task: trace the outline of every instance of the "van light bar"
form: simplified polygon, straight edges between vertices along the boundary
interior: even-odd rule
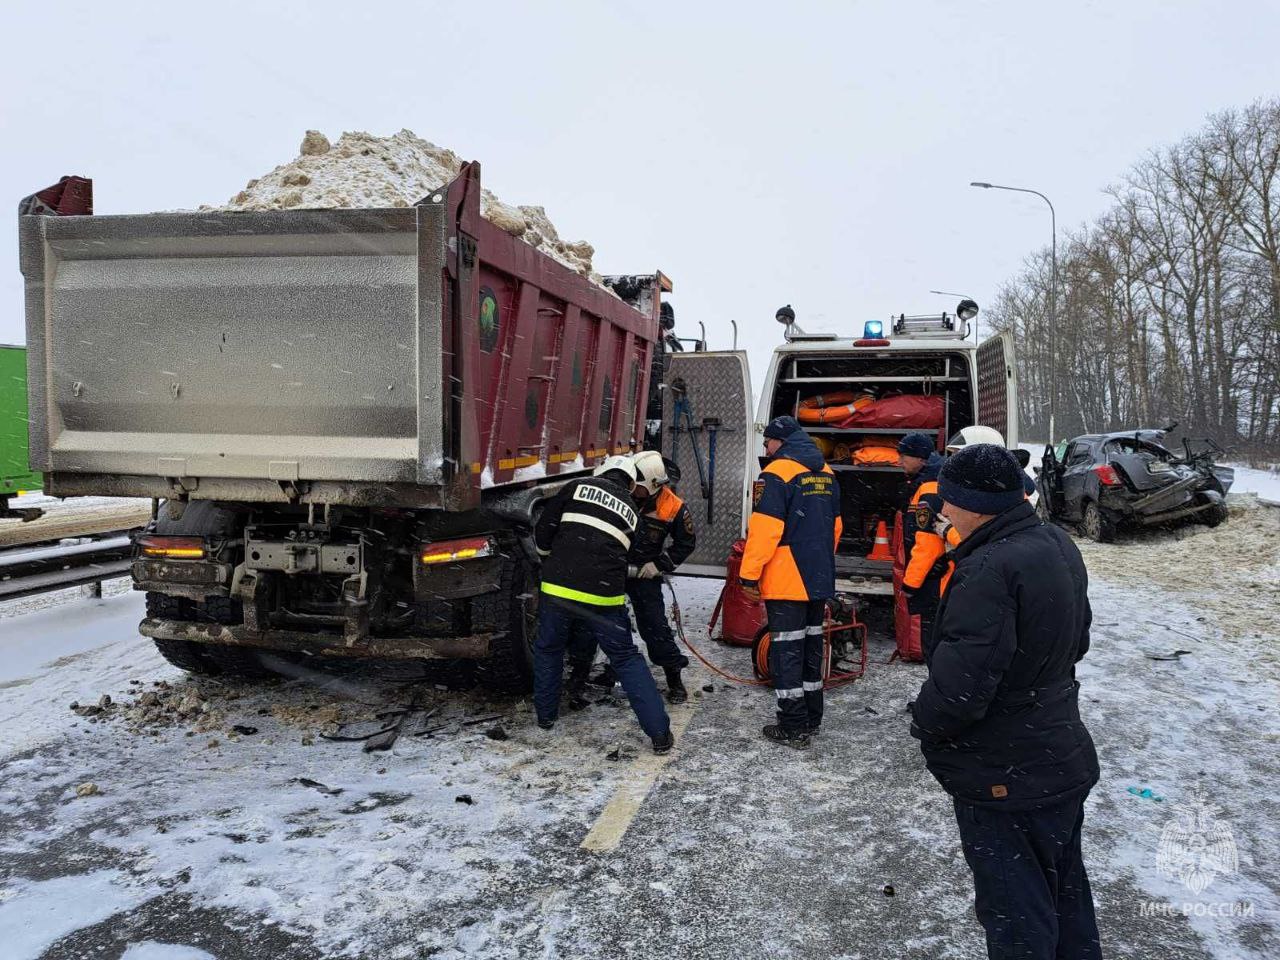
[[[424,565],[431,565],[447,563],[463,560],[489,557],[496,553],[496,546],[490,537],[476,537],[454,540],[433,542],[423,546],[419,558]]]
[[[890,340],[883,338],[862,338],[854,341],[854,347],[886,347],[891,345]]]
[[[147,535],[139,538],[138,542],[143,556],[176,559],[202,559],[207,555],[203,539],[199,537],[184,537]]]

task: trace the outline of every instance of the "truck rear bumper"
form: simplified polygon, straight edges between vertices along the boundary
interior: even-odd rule
[[[498,634],[478,634],[461,637],[367,637],[350,644],[340,635],[282,630],[252,631],[245,627],[165,619],[147,618],[139,626],[140,634],[151,638],[294,651],[328,656],[403,659],[482,659],[489,656],[491,642]]]

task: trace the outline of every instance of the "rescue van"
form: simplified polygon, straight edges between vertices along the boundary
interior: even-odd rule
[[[998,429],[1012,449],[1018,441],[1015,369],[1012,336],[1001,332],[978,344],[969,325],[979,308],[965,299],[955,312],[867,321],[850,335],[803,332],[784,309],[778,315],[786,324],[783,344],[774,350],[754,416],[746,355],[739,351],[674,354],[664,385],[663,452],[677,462],[684,478],[681,490],[693,513],[699,545],[680,573],[723,577],[733,541],[744,535],[751,507],[750,486],[763,465],[763,428],[773,417],[793,415],[819,446],[839,481],[844,532],[837,554],[837,589],[851,594],[892,596],[892,562],[875,549],[881,522],[892,532],[897,512],[906,502],[906,482],[895,448],[900,437],[913,431],[929,434],[941,454],[949,438],[964,427],[980,424]]]

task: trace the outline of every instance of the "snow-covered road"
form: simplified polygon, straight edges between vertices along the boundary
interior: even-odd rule
[[[875,638],[868,678],[831,696],[822,740],[806,755],[774,748],[757,737],[772,708],[768,695],[699,676],[680,719],[688,728],[668,762],[653,763],[626,706],[608,696],[546,733],[535,728],[527,702],[421,684],[412,689],[362,677],[302,676],[266,685],[199,684],[212,721],[132,732],[122,718],[97,723],[69,711],[71,701],[130,700],[159,682],[194,687],[135,636],[139,597],[118,592],[101,600],[75,597],[0,620],[0,955],[9,958],[205,958],[420,957],[977,958],[985,955],[948,800],[925,771],[902,712],[924,668],[886,662],[891,646]],[[1103,761],[1103,779],[1089,800],[1084,842],[1109,958],[1260,958],[1276,956],[1280,937],[1280,760],[1280,664],[1276,619],[1280,596],[1280,512],[1245,499],[1217,532],[1199,527],[1110,546],[1082,544],[1093,576],[1094,646],[1081,671],[1086,716]],[[402,737],[389,754],[315,736],[334,715],[366,716],[415,695],[440,708],[432,723],[500,713],[499,725],[447,726],[429,737]],[[1198,892],[1157,865],[1157,849],[1189,834],[1229,837],[1239,861]],[[613,798],[629,791],[643,799],[613,849],[587,850],[581,845]],[[686,579],[677,584],[693,637],[701,636],[719,585]],[[746,653],[716,646],[710,655],[743,672]]]

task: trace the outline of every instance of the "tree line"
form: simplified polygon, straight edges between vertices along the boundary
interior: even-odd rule
[[[1206,435],[1242,455],[1263,458],[1280,455],[1280,99],[1212,116],[1201,130],[1174,145],[1151,152],[1108,191],[1114,203],[1098,220],[1066,235],[1058,250],[1057,323],[1051,330],[1049,315],[1052,271],[1049,248],[1031,255],[1020,273],[1001,287],[988,313],[996,329],[1012,331],[1018,348],[1021,435],[1037,439],[1049,436],[1049,402],[1056,385],[1056,438],[1093,432],[1180,423],[1179,434]]]

